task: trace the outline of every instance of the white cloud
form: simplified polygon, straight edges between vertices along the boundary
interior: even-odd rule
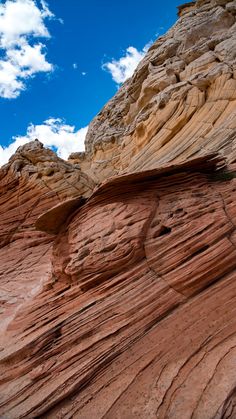
[[[46,2],[42,0],[40,9],[34,0],[6,0],[4,4],[0,3],[0,50],[1,54],[0,65],[0,97],[11,99],[19,96],[20,92],[26,88],[25,81],[30,77],[39,72],[48,72],[53,70],[53,65],[47,62],[45,54],[45,45],[36,41],[36,38],[51,38],[45,23],[45,19],[50,19],[54,17],[53,13],[49,9]]]
[[[88,73],[85,72],[80,73],[84,76]]]
[[[53,14],[49,10],[45,2],[41,3],[42,7],[40,11],[34,0],[7,0],[4,4],[0,4],[0,21],[1,47],[6,48],[19,43],[22,37],[28,36],[41,37],[50,37],[49,33],[44,23],[44,19],[48,17],[53,17]]]
[[[27,44],[21,46],[21,49],[17,50],[9,50],[6,55],[9,60],[8,62],[12,63],[16,67],[21,69],[21,75],[26,77],[33,74],[37,72],[43,71],[44,72],[51,71],[52,65],[46,61],[45,56],[42,51],[45,45],[39,44],[33,46],[33,47]]]
[[[84,142],[88,127],[82,128],[76,131],[74,126],[67,125],[61,118],[50,118],[39,125],[30,124],[28,128],[25,136],[19,136],[13,137],[13,142],[9,146],[4,148],[0,144],[0,166],[6,163],[13,153],[14,154],[18,147],[23,145],[30,141],[37,139],[43,143],[47,147],[53,147],[57,149],[57,153],[62,159],[67,159],[70,153],[80,151],[84,151]]]
[[[138,64],[142,60],[150,45],[149,43],[139,52],[135,47],[131,46],[127,48],[124,56],[117,60],[113,59],[109,62],[103,64],[102,68],[106,70],[111,73],[113,79],[116,83],[120,84],[122,83],[132,76]]]
[[[78,67],[77,63],[73,63],[73,68],[75,69],[79,68]]]

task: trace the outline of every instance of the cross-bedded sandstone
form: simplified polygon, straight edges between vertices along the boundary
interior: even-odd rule
[[[63,161],[36,141],[18,149],[8,164],[0,170],[0,281],[1,314],[0,383],[0,416],[5,419],[36,418],[98,418],[223,419],[236,417],[236,384],[235,371],[236,349],[236,213],[235,146],[236,132],[235,1],[217,0],[200,0],[179,7],[179,22],[153,44],[132,78],[128,80],[91,123],[86,142],[86,153],[74,153],[69,162]]]
[[[74,154],[72,161],[80,163],[82,168],[94,178],[102,180],[110,176],[124,172],[146,170],[171,162],[177,162],[210,152],[218,151],[227,157],[229,162],[235,161],[236,157],[235,149],[236,129],[236,14],[235,1],[199,0],[195,3],[186,4],[181,8],[180,19],[166,34],[158,38],[151,47],[131,78],[127,80],[118,92],[105,106],[90,125],[86,140],[86,154]]]
[[[236,212],[235,179],[225,180],[226,175],[221,171],[214,174],[214,167],[223,167],[224,161],[214,155],[138,174],[130,174],[114,178],[103,184],[82,207],[72,208],[67,221],[62,223],[53,245],[50,277],[39,294],[26,303],[12,322],[5,335],[5,348],[1,352],[1,410],[3,417],[15,418],[48,417],[108,417],[141,417],[180,418],[224,417],[222,413],[233,396],[235,374],[231,373],[235,358],[235,340],[236,326],[234,321],[236,256],[235,227]],[[50,217],[50,224],[40,226],[50,231],[54,221]]]

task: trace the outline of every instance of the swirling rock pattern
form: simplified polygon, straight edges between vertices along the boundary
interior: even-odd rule
[[[45,281],[50,277],[52,237],[44,233],[35,230],[34,224],[40,214],[56,204],[63,201],[67,198],[77,197],[79,193],[88,196],[94,188],[94,182],[85,174],[70,164],[58,158],[55,153],[45,149],[38,140],[19,148],[8,164],[0,169],[0,259],[1,263],[0,270],[0,282],[1,286],[0,299],[0,323],[1,329],[5,328],[23,302],[39,292]]]
[[[235,387],[236,324],[234,318],[236,298],[236,248],[235,233],[236,211],[236,180],[221,171],[214,174],[214,168],[224,165],[222,159],[212,156],[196,159],[181,165],[172,165],[156,170],[114,178],[102,185],[83,206],[72,212],[54,240],[52,254],[51,279],[45,282],[43,290],[23,306],[5,333],[5,347],[1,351],[1,412],[3,418],[30,418],[35,417],[56,418],[121,418],[153,417],[166,418],[215,418],[234,417]],[[51,225],[42,225],[47,231]]]
[[[183,6],[180,11],[180,18],[174,26],[154,43],[138,67],[133,77],[126,81],[119,91],[105,106],[90,125],[86,141],[86,155],[74,155],[72,161],[78,161],[83,169],[93,177],[102,180],[110,176],[124,172],[146,170],[171,162],[177,162],[213,151],[217,151],[226,156],[229,162],[234,162],[236,158],[236,16],[235,1],[221,0],[200,0]]]
[[[19,148],[8,164],[0,170],[0,320],[1,324],[0,355],[0,417],[4,419],[36,418],[121,419],[151,418],[168,419],[236,419],[236,319],[236,164],[235,146],[236,132],[235,1],[217,0],[199,0],[179,7],[180,19],[168,33],[155,42],[131,79],[126,82],[90,125],[86,142],[86,153],[75,153],[66,163],[36,140]]]

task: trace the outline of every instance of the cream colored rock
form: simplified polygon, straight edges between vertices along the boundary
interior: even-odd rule
[[[84,170],[95,179],[101,180],[124,171],[137,171],[157,167],[170,161],[180,161],[210,151],[218,151],[227,156],[230,163],[236,159],[235,144],[236,132],[231,123],[235,118],[236,106],[235,95],[236,47],[235,42],[236,24],[235,3],[224,0],[216,1],[205,0],[180,6],[180,19],[165,35],[160,37],[151,47],[132,78],[126,81],[119,91],[90,124],[86,140],[87,155]],[[224,132],[224,137],[218,135],[219,124]]]

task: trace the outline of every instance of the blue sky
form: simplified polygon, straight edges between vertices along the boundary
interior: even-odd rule
[[[132,66],[144,55],[143,47],[167,31],[176,20],[176,8],[179,3],[175,0],[164,1],[152,0],[121,0],[117,1],[103,0],[50,0],[46,1],[26,0],[0,0],[0,113],[1,117],[0,130],[0,166],[9,157],[9,153],[14,151],[16,147],[37,135],[42,142],[51,136],[51,145],[49,141],[44,144],[57,146],[56,134],[58,135],[59,153],[63,158],[71,151],[83,149],[83,140],[86,130],[78,131],[86,126],[107,101],[115,94],[117,87],[132,71]],[[126,57],[121,68],[118,60]],[[68,137],[68,147],[62,149],[64,143]],[[110,67],[106,63],[114,64]],[[14,141],[17,136],[18,142]],[[7,148],[11,143],[11,148]]]

